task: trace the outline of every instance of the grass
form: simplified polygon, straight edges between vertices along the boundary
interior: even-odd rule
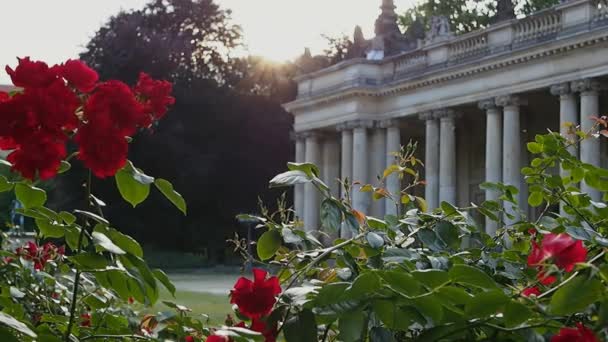
[[[174,299],[169,292],[162,290],[160,296],[160,298],[156,305],[145,311],[152,312],[167,311],[172,310],[162,303],[162,301],[168,301],[188,307],[192,310],[191,315],[195,317],[205,314],[209,316],[210,324],[217,325],[223,324],[227,314],[232,314],[232,308],[228,296],[189,291],[176,291]]]

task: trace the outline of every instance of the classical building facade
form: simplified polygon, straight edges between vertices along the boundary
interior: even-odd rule
[[[393,0],[383,0],[381,8],[382,12],[376,23],[376,37],[366,41],[358,29],[350,59],[325,69],[297,77],[298,97],[284,106],[295,117],[296,157],[297,162],[312,162],[320,166],[324,180],[330,184],[335,195],[339,195],[339,187],[335,179],[347,177],[352,180],[372,183],[393,160],[389,153],[411,140],[418,141],[420,157],[425,161],[424,179],[427,183],[423,191],[430,208],[437,207],[443,200],[462,206],[496,197],[495,193],[482,191],[479,186],[483,181],[499,181],[522,189],[519,196],[523,211],[533,218],[536,211],[526,207],[527,195],[520,169],[530,160],[525,143],[548,130],[566,132],[567,121],[588,129],[594,123],[589,117],[608,113],[605,82],[608,78],[608,0],[567,0],[554,7],[521,19],[514,19],[512,13],[499,13],[494,24],[485,29],[461,35],[451,34],[446,18],[433,18],[429,32],[414,24],[404,35],[398,30]],[[298,186],[295,191],[295,209],[308,229],[318,229],[320,197],[312,186]],[[598,139],[586,140],[573,150],[583,161],[596,165],[608,166],[608,146]],[[395,213],[395,207],[380,201],[372,201],[368,193],[354,191],[354,208],[368,214],[382,216]],[[398,179],[389,179],[387,185],[391,191],[398,191],[400,185]],[[491,234],[498,227],[487,221],[485,230]],[[596,200],[600,194],[590,190]]]

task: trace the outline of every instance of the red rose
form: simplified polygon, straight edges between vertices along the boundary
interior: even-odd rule
[[[549,259],[553,259],[556,265],[568,272],[572,271],[576,263],[585,262],[587,255],[587,251],[581,240],[575,240],[567,234],[551,234],[544,235],[540,246],[533,241],[532,250],[528,258],[528,266],[538,266]]]
[[[231,291],[231,304],[236,304],[243,315],[253,319],[259,318],[270,313],[276,301],[276,296],[281,293],[279,281],[277,277],[266,278],[268,274],[266,271],[259,269],[253,269],[254,277],[254,282],[244,277],[239,278]]]
[[[537,287],[533,286],[535,287],[530,287],[523,290],[521,294],[522,296],[527,297],[532,296],[530,295],[538,296],[542,293],[540,291]]]
[[[211,335],[206,338],[206,342],[227,342],[232,341],[226,336],[215,335]]]
[[[599,339],[595,335],[593,331],[585,327],[580,323],[576,323],[577,328],[564,328],[560,329],[559,333],[551,338],[551,342],[599,342]]]
[[[81,321],[80,326],[85,327],[91,327],[91,316],[89,313],[85,313],[81,315]]]
[[[186,341],[184,342],[195,342],[195,340],[193,336],[186,336],[184,340]]]
[[[0,91],[0,103],[8,101],[10,98],[9,94],[5,92]]]
[[[277,332],[277,327],[276,325],[268,327],[265,321],[264,321],[260,319],[253,319],[251,325],[250,330],[261,333],[264,336],[265,342],[276,342]]]
[[[22,59],[18,58],[19,64],[14,70],[7,65],[5,69],[10,76],[14,85],[20,87],[28,88],[33,87],[45,87],[51,84],[57,77],[56,71],[48,67],[46,63],[39,61],[32,62],[28,56]]]
[[[147,115],[144,113],[142,105],[138,102],[130,88],[125,84],[119,81],[112,80],[98,85],[95,91],[85,105],[84,112],[89,124],[95,126],[100,130],[106,128],[115,128],[123,137],[133,135],[136,131],[137,127],[149,120]]]
[[[38,117],[32,107],[31,103],[25,95],[21,94],[17,94],[8,101],[4,102],[0,102],[0,138],[1,136],[0,149],[7,150],[15,149],[18,145],[18,143],[27,140],[33,131],[35,131],[39,125],[38,121]]]
[[[140,73],[138,82],[134,89],[137,95],[141,97],[144,104],[145,112],[151,114],[156,119],[162,118],[166,113],[169,105],[173,105],[175,102],[175,98],[171,96],[172,89],[172,85],[170,82],[163,80],[153,80],[147,73]]]
[[[70,59],[59,67],[59,72],[61,76],[67,80],[67,82],[83,93],[87,93],[93,90],[99,78],[97,72],[89,67],[83,62],[79,60],[72,60]]]
[[[28,109],[34,112],[37,118],[37,122],[41,124],[42,128],[60,134],[65,130],[71,131],[75,129],[78,125],[79,120],[75,113],[80,104],[79,98],[66,86],[62,80],[56,80],[45,88],[38,88],[26,89],[22,100],[28,104]]]
[[[49,179],[56,175],[61,162],[67,155],[64,141],[62,141],[53,136],[40,131],[31,135],[28,140],[20,144],[17,149],[7,156],[7,160],[13,164],[12,169],[19,172],[26,179],[34,180],[37,174],[43,180]]]
[[[105,128],[97,126],[93,123],[89,123],[80,127],[74,139],[78,146],[78,157],[98,178],[104,178],[113,175],[126,164],[128,151],[128,144],[124,135],[114,128]]]

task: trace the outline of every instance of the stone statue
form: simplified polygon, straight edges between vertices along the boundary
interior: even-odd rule
[[[380,36],[376,36],[373,40],[372,38],[372,44],[371,48],[367,53],[366,59],[370,60],[381,60],[384,58],[385,54],[385,47],[384,38]]]
[[[491,23],[494,24],[502,21],[509,20],[516,18],[515,11],[515,7],[512,0],[498,0],[497,5],[497,12],[491,20]]]
[[[430,22],[430,29],[426,35],[426,39],[427,43],[429,43],[450,38],[452,34],[448,17],[442,16],[432,16]]]

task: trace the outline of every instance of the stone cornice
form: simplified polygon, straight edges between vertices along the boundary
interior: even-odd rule
[[[608,41],[608,32],[602,27],[602,33],[586,39],[573,41],[580,36],[572,37],[563,41],[550,41],[544,44],[562,43],[558,45],[544,50],[536,49],[532,52],[521,54],[525,49],[509,50],[497,55],[486,56],[480,61],[475,61],[428,72],[420,75],[414,79],[407,79],[394,81],[395,85],[388,84],[383,86],[362,86],[339,91],[315,97],[296,100],[285,105],[289,112],[315,105],[321,105],[354,97],[360,97],[371,96],[375,97],[392,95],[425,87],[431,86],[496,70],[568,52],[574,49],[587,47],[603,43]],[[519,55],[511,56],[519,51]]]

